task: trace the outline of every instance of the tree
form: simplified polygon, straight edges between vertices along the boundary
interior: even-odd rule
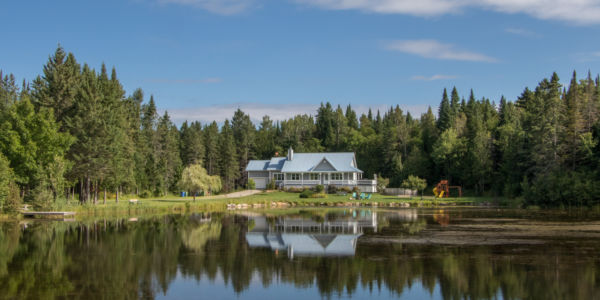
[[[233,133],[229,121],[227,119],[221,129],[220,140],[220,153],[219,157],[220,163],[220,173],[224,183],[224,187],[227,192],[235,188],[235,182],[239,175],[239,171],[238,162]]]
[[[196,201],[196,194],[202,191],[211,192],[215,191],[218,192],[221,188],[221,182],[219,176],[210,176],[207,172],[201,165],[197,164],[193,164],[184,168],[182,172],[180,181],[179,186],[183,189],[193,194],[193,200]]]
[[[418,177],[417,176],[409,175],[407,179],[402,183],[402,187],[407,188],[412,190],[416,190],[421,191],[421,200],[423,197],[423,191],[427,186],[426,180]]]
[[[449,128],[452,124],[453,120],[452,119],[452,108],[449,101],[446,89],[444,89],[442,99],[440,103],[438,114],[437,126],[439,131],[442,132]]]
[[[6,209],[4,208],[8,197],[10,189],[10,185],[13,184],[14,176],[13,172],[9,165],[9,162],[5,156],[0,153],[0,212],[2,212]]]

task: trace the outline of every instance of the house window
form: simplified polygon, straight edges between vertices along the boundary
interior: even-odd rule
[[[289,173],[288,176],[288,180],[300,180],[300,174],[298,173]]]
[[[274,173],[273,175],[273,179],[276,181],[280,181],[284,180],[284,177],[282,173]]]
[[[310,173],[310,180],[319,180],[319,174],[317,173]]]
[[[343,176],[343,173],[331,173],[331,180],[342,180]]]

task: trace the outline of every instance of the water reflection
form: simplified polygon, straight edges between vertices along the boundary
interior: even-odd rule
[[[269,248],[277,253],[285,250],[290,258],[296,256],[354,256],[356,248],[357,239],[362,235],[364,230],[370,230],[376,233],[377,225],[377,213],[369,210],[355,211],[347,215],[327,215],[325,220],[321,222],[300,217],[282,217],[276,218],[274,224],[267,221],[267,217],[263,215],[250,215],[249,220],[252,227],[245,236],[249,246]]]
[[[537,213],[501,210],[461,209],[429,210],[297,210],[287,214],[202,214],[162,216],[147,218],[100,219],[74,222],[0,222],[0,299],[71,299],[194,298],[201,297],[259,299],[276,295],[292,299],[327,297],[384,298],[402,296],[410,298],[477,299],[503,298],[510,299],[597,299],[600,294],[600,222],[598,216]],[[286,255],[289,248],[293,248],[293,255]],[[276,237],[272,247],[270,237]]]

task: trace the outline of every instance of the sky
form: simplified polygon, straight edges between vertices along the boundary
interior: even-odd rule
[[[556,72],[564,83],[568,83],[574,70],[581,76],[600,73],[600,0],[223,0],[114,0],[94,1],[46,0],[34,1],[23,0],[0,2],[0,17],[4,25],[0,50],[0,69],[21,79],[33,80],[59,44],[79,60],[99,70],[102,63],[116,68],[118,77],[129,95],[137,88],[143,88],[147,100],[152,93],[160,111],[167,110],[177,124],[186,119],[205,122],[230,118],[236,108],[241,108],[257,121],[265,114],[279,120],[301,113],[315,114],[319,103],[328,101],[335,105],[352,105],[360,114],[369,108],[385,110],[395,104],[417,116],[426,111],[429,106],[436,110],[444,88],[456,86],[461,96],[467,97],[472,88],[477,98],[486,97],[497,102],[502,95],[514,101],[526,87],[535,87],[538,82]]]

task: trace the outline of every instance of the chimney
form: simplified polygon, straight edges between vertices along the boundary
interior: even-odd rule
[[[289,161],[293,160],[293,150],[291,146],[290,146],[289,150],[288,148],[287,160],[291,160]]]

